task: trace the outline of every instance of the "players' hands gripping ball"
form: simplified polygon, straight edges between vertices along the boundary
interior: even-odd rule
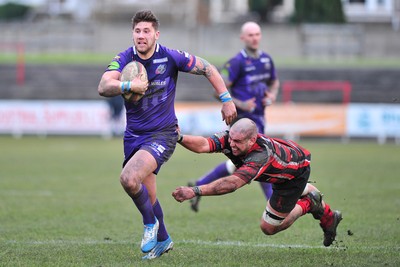
[[[121,73],[120,82],[121,80],[121,90],[123,93],[122,95],[125,100],[129,102],[136,102],[140,100],[144,95],[148,87],[148,78],[146,70],[144,66],[140,62],[136,61],[132,61],[125,66]]]

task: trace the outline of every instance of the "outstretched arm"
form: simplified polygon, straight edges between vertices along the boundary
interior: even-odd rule
[[[246,183],[245,181],[234,175],[229,176],[218,179],[211,183],[195,187],[190,187],[182,186],[175,189],[172,194],[176,201],[181,202],[188,200],[196,196],[202,196],[221,195],[230,193],[245,185]]]
[[[213,87],[216,93],[220,96],[228,92],[223,79],[219,73],[215,66],[211,65],[208,61],[200,57],[196,57],[196,64],[194,68],[189,72],[197,75],[204,75],[209,81]],[[223,119],[227,125],[231,124],[237,115],[236,109],[234,104],[232,100],[227,101],[222,101],[223,105],[221,111]],[[223,98],[226,99],[228,98]]]
[[[200,136],[184,135],[180,135],[180,139],[178,142],[187,149],[193,152],[200,153],[206,153],[210,152],[210,149],[209,144],[207,138]]]

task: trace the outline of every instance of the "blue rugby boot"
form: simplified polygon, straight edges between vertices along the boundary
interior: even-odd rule
[[[149,260],[157,258],[173,249],[173,243],[171,238],[169,237],[164,241],[157,242],[156,246],[151,250],[151,252],[141,258],[144,260]]]
[[[156,246],[157,242],[157,234],[159,227],[159,223],[157,219],[156,218],[156,222],[153,224],[145,224],[144,226],[144,230],[143,237],[141,243],[141,249],[143,253],[145,253],[149,252]]]

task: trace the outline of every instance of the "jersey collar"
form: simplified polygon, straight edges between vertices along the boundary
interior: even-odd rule
[[[244,58],[249,58],[250,57],[247,52],[245,48],[243,48],[240,52]],[[261,55],[261,51],[260,50],[257,51],[258,53],[259,58]]]
[[[160,46],[157,42],[156,44],[155,53],[158,53],[160,48]],[[137,51],[135,46],[131,47],[133,48],[133,51],[134,55],[137,55]]]

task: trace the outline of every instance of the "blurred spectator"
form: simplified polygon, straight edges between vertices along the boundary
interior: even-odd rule
[[[111,132],[112,136],[122,136],[124,130],[120,122],[124,104],[123,101],[124,101],[122,97],[120,96],[113,96],[115,97],[110,97],[106,99],[110,109],[110,118]]]

